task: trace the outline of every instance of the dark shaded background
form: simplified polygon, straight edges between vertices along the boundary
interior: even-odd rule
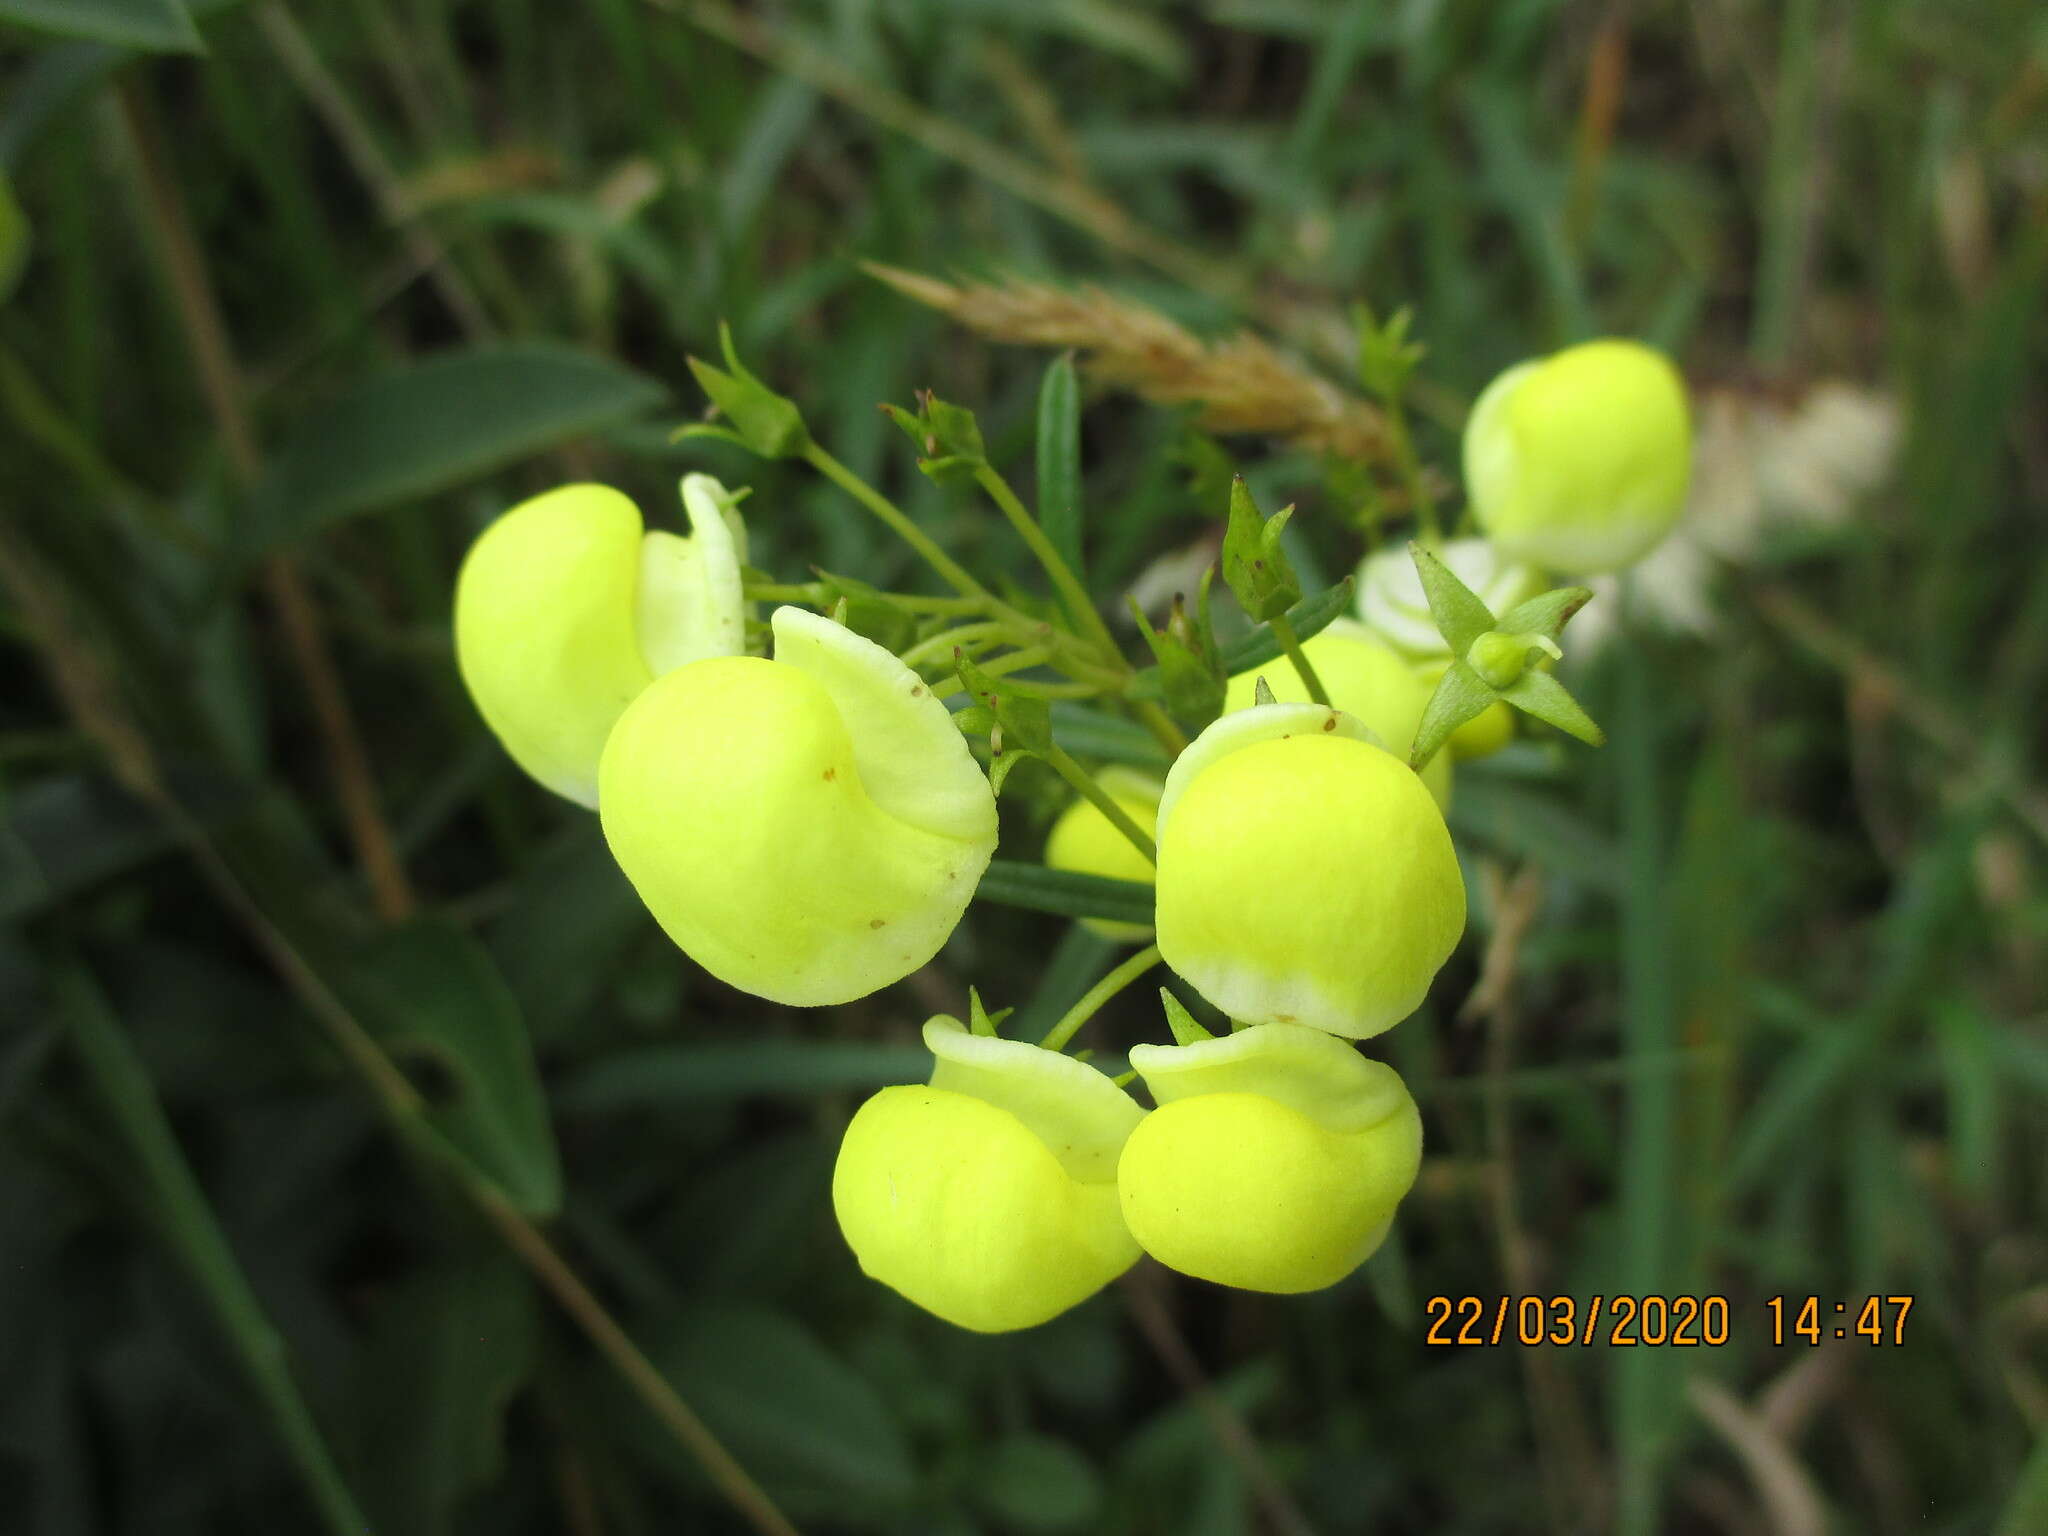
[[[2043,995],[2048,456],[2041,305],[2048,272],[2048,21],[2021,0],[1111,4],[431,0],[206,6],[188,54],[173,0],[0,0],[0,14],[151,45],[134,51],[4,25],[0,158],[28,228],[25,270],[0,315],[5,686],[0,696],[0,1528],[37,1535],[310,1531],[351,1496],[381,1533],[740,1531],[743,1521],[533,1276],[566,1285],[536,1228],[806,1532],[2048,1532],[2048,1004]],[[517,497],[583,475],[620,485],[669,526],[684,467],[751,484],[756,565],[916,582],[907,554],[805,472],[666,436],[702,405],[682,363],[730,319],[744,354],[850,466],[890,487],[965,561],[1033,578],[987,509],[924,483],[875,404],[929,384],[980,409],[994,452],[1025,485],[1042,353],[992,346],[865,277],[857,262],[1098,282],[1212,335],[1249,322],[1347,384],[1346,304],[1413,305],[1428,348],[1420,446],[1453,471],[1460,404],[1506,362],[1593,333],[1655,339],[1737,420],[1767,422],[1847,379],[1905,424],[1891,456],[1842,450],[1875,484],[1821,516],[1800,501],[1688,589],[1714,620],[1704,635],[1644,623],[1572,674],[1615,742],[1598,754],[1539,740],[1459,779],[1474,928],[1427,1010],[1385,1042],[1423,1105],[1431,1153],[1394,1245],[1350,1283],[1300,1300],[1229,1294],[1148,1270],[1044,1329],[992,1341],[948,1330],[860,1277],[831,1224],[827,1180],[839,1129],[871,1084],[919,1076],[915,1026],[967,989],[1047,1023],[1111,953],[1053,918],[979,907],[928,972],[854,1006],[799,1015],[712,984],[663,940],[608,861],[593,819],[526,783],[480,727],[451,664],[448,595],[466,541]],[[1191,488],[1186,414],[1097,391],[1086,418],[1090,560],[1104,600],[1220,515]],[[1426,1298],[1507,1291],[1726,1295],[1733,1336],[1721,1349],[1425,1348]],[[1273,503],[1299,498],[1300,558],[1326,580],[1358,558],[1354,475],[1294,450],[1230,439]],[[1773,1346],[1765,1298],[1819,1296],[1829,1330],[1871,1294],[1915,1297],[1900,1342]],[[1005,855],[1029,859],[1057,794],[1027,767],[1006,792]],[[418,1112],[382,1117],[357,1065],[394,1054]],[[1136,993],[1091,1027],[1111,1050],[1160,1030]],[[1258,1443],[1217,1439],[1177,1339]],[[1505,1005],[1459,1016],[1490,952]],[[1718,472],[1762,462],[1739,437]]]

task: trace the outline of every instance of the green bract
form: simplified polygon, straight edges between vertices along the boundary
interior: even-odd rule
[[[1422,781],[1350,715],[1321,706],[1277,703],[1224,716],[1200,735],[1170,771],[1158,818],[1157,941],[1166,963],[1232,1017],[1252,1023],[1301,1023],[1354,1039],[1377,1034],[1413,1012],[1462,932],[1466,910],[1462,878],[1443,817]]]
[[[1051,868],[1153,884],[1155,867],[1091,801],[1077,798],[1056,820],[1046,842],[1045,863]],[[1108,767],[1095,776],[1103,789],[1148,835],[1152,835],[1163,785],[1157,778],[1123,767]],[[1084,917],[1083,924],[1105,938],[1121,942],[1141,942],[1151,937],[1151,926]]]
[[[714,478],[693,474],[683,479],[680,492],[692,531],[688,537],[644,529],[638,508],[620,492],[593,483],[562,487],[518,505],[492,522],[471,548],[458,575],[454,629],[459,671],[487,724],[522,768],[547,788],[589,807],[598,804],[598,761],[612,727],[628,704],[658,675],[702,657],[738,655],[744,648],[744,610],[741,581],[746,536],[732,498]]]
[[[1415,564],[1405,548],[1397,544],[1369,556],[1358,569],[1358,612],[1363,623],[1396,649],[1417,660],[1449,659],[1450,651],[1434,621]],[[1542,589],[1541,577],[1526,565],[1503,560],[1493,546],[1484,539],[1459,539],[1441,545],[1434,552],[1494,613],[1504,612]]]
[[[1363,723],[1386,749],[1403,758],[1409,753],[1430,694],[1409,663],[1359,622],[1339,619],[1303,643],[1302,649],[1333,705]],[[1254,706],[1256,682],[1262,676],[1278,702],[1312,703],[1297,670],[1284,658],[1232,677],[1226,690],[1225,714]],[[1424,767],[1421,777],[1440,806],[1448,804],[1451,790],[1450,760],[1440,755]]]
[[[864,1104],[848,1127],[834,1172],[832,1199],[842,1232],[865,1272],[944,1320],[979,1332],[1000,1332],[1042,1323],[1090,1296],[1136,1261],[1139,1251],[1119,1212],[1116,1179],[1119,1152],[1144,1113],[1128,1095],[1092,1066],[1037,1046],[968,1033],[955,1019],[940,1016],[925,1025],[924,1040],[937,1059],[929,1087],[887,1087]]]
[[[1634,341],[1601,339],[1517,365],[1495,379],[1475,403],[1465,431],[1463,454],[1467,487],[1478,522],[1506,556],[1574,573],[1616,570],[1641,558],[1667,534],[1684,507],[1690,478],[1691,430],[1683,382],[1666,356]]]
[[[1328,1034],[1295,1025],[1266,1024],[1191,1045],[1136,1045],[1129,1058],[1160,1106],[1141,1122],[1123,1147],[1117,1178],[1127,1228],[1147,1253],[1185,1274],[1242,1288],[1285,1294],[1320,1289],[1348,1275],[1377,1248],[1418,1171],[1422,1133],[1417,1108],[1397,1073]]]
[[[897,980],[931,960],[957,923],[995,848],[994,794],[945,708],[897,657],[827,618],[785,606],[773,614],[774,658],[728,657],[694,662],[660,678],[625,709],[605,748],[599,773],[602,826],[615,858],[664,929],[700,965],[734,986],[782,1003],[819,1006],[853,1000]]]

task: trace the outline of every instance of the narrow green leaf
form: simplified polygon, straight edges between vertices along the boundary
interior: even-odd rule
[[[1233,479],[1221,564],[1224,578],[1248,616],[1258,622],[1284,613],[1302,599],[1302,589],[1292,565],[1280,544],[1280,536],[1293,509],[1286,507],[1269,519],[1262,517],[1241,474]]]
[[[870,1505],[892,1506],[912,1496],[917,1480],[907,1440],[891,1409],[868,1382],[792,1318],[762,1306],[707,1302],[648,1319],[640,1333],[647,1355],[739,1459],[779,1498],[793,1508],[812,1508],[849,1498]],[[663,1457],[673,1461],[682,1454],[671,1441],[662,1441]]]
[[[1058,356],[1046,369],[1038,398],[1036,431],[1037,517],[1051,544],[1079,581],[1086,585],[1082,538],[1083,525],[1080,428],[1081,406],[1077,372],[1071,351]]]
[[[358,1413],[365,1434],[363,1494],[376,1518],[378,1536],[445,1536],[465,1497],[498,1480],[504,1473],[504,1419],[508,1405],[533,1371],[539,1337],[539,1315],[531,1282],[523,1269],[503,1251],[487,1251],[472,1258],[439,1262],[405,1278],[381,1299],[369,1322]]]
[[[367,1026],[413,1074],[427,1101],[426,1119],[527,1215],[552,1216],[560,1201],[560,1163],[519,1005],[482,945],[461,930],[432,919],[385,931],[356,954],[339,981]]]
[[[0,20],[71,38],[151,51],[205,53],[205,46],[182,0],[0,0]]]
[[[202,1294],[266,1410],[271,1427],[295,1465],[327,1528],[338,1536],[356,1536],[369,1528],[288,1368],[285,1343],[269,1322],[179,1147],[142,1062],[89,978],[73,969],[58,977],[64,1017],[85,1074],[139,1180],[137,1206],[155,1220],[163,1237]]]
[[[769,1039],[734,1045],[662,1045],[611,1054],[575,1075],[557,1096],[562,1109],[577,1113],[602,1115],[629,1108],[724,1102],[750,1097],[804,1097],[847,1090],[924,1082],[930,1075],[933,1059],[921,1046],[817,1040]]]
[[[1452,656],[1461,658],[1479,636],[1497,627],[1486,605],[1432,552],[1418,543],[1410,542],[1409,552],[1417,570],[1432,617]]]
[[[1083,759],[1113,762],[1164,772],[1172,760],[1149,730],[1133,721],[1074,701],[1052,701],[1050,715],[1056,739],[1069,751]]]
[[[1036,864],[998,859],[991,862],[976,892],[977,899],[1015,907],[1073,917],[1092,917],[1150,926],[1154,919],[1154,888],[1148,884],[1052,869]]]
[[[26,267],[30,253],[31,233],[29,222],[14,193],[11,180],[0,173],[0,303],[11,297]]]
[[[277,454],[253,501],[248,541],[255,554],[288,545],[339,518],[422,498],[526,458],[574,437],[652,410],[667,397],[660,383],[611,362],[556,345],[514,344],[451,352],[371,377],[322,409],[309,413]]]

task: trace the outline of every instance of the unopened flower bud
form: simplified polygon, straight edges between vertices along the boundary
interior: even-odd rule
[[[1463,457],[1468,492],[1480,525],[1506,556],[1572,574],[1610,571],[1632,564],[1665,538],[1684,508],[1690,478],[1692,437],[1683,380],[1664,354],[1634,341],[1600,339],[1517,365],[1493,380],[1474,405],[1465,431]]]

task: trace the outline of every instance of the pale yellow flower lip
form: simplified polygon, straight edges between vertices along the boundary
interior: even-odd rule
[[[665,931],[698,963],[733,986],[794,1007],[846,1003],[900,979],[931,960],[957,925],[994,850],[998,830],[993,792],[946,709],[919,677],[885,649],[820,615],[785,606],[771,617],[776,659],[720,657],[691,662],[653,683],[622,713],[606,744],[600,768],[602,826],[616,860]]]

